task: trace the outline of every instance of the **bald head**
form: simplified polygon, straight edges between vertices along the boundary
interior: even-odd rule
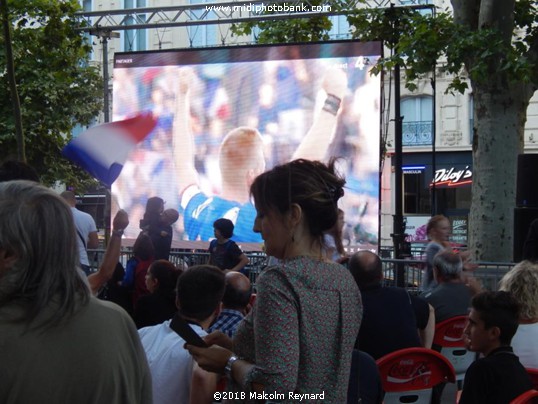
[[[161,217],[162,221],[168,225],[170,225],[174,223],[178,220],[179,216],[179,212],[175,209],[170,208],[170,209],[165,209],[161,215]]]
[[[381,260],[378,255],[370,251],[365,250],[357,252],[351,256],[348,265],[350,271],[360,289],[381,284],[383,278],[382,265]]]
[[[65,191],[61,193],[61,197],[67,202],[69,206],[74,207],[76,206],[76,197],[74,193],[70,191]]]
[[[248,277],[239,272],[231,271],[225,274],[225,280],[226,286],[224,295],[222,301],[224,308],[242,311],[246,308],[250,300],[251,292],[251,284]]]
[[[219,164],[223,181],[226,182],[237,182],[239,178],[249,174],[256,176],[265,170],[265,162],[263,140],[257,129],[246,127],[239,127],[229,132],[224,139],[220,147],[219,156]]]

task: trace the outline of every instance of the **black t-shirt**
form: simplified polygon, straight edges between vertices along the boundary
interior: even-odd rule
[[[493,351],[486,357],[473,362],[468,369],[465,376],[463,391],[459,403],[464,404],[506,404],[510,402],[515,398],[528,390],[532,389],[532,382],[523,365],[519,362],[519,358],[514,354],[512,348],[504,346]]]
[[[363,306],[363,317],[358,337],[356,348],[369,354],[376,359],[400,349],[421,346],[417,328],[423,329],[428,322],[429,312],[428,304],[422,299],[410,296],[404,289],[380,286],[361,290]]]

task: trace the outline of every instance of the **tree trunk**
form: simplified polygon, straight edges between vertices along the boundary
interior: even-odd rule
[[[474,258],[481,261],[510,262],[513,256],[513,235],[517,166],[517,155],[523,152],[523,133],[530,96],[523,85],[481,85],[473,82],[473,88],[475,115],[475,130],[473,146],[473,183],[469,226],[469,245]]]
[[[13,110],[17,143],[18,159],[20,161],[26,162],[25,144],[23,131],[21,107],[16,83],[14,61],[12,49],[11,34],[11,22],[9,18],[7,0],[0,0],[0,14],[1,16],[5,43],[6,65],[10,88],[10,94],[13,105]]]

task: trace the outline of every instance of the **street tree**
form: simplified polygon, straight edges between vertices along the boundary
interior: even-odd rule
[[[367,8],[367,2],[363,0],[364,8],[349,9],[346,1],[334,1],[334,7],[345,11],[355,39],[363,40],[382,40],[391,50],[390,55],[378,61],[373,72],[392,71],[396,64],[400,64],[407,88],[415,90],[417,80],[427,77],[435,68],[451,74],[453,78],[448,91],[463,92],[470,86],[474,102],[473,169],[472,199],[469,220],[469,247],[475,259],[483,261],[511,261],[512,257],[517,164],[517,155],[523,152],[527,107],[538,86],[538,7],[535,0],[451,0],[452,9],[427,13],[411,8]],[[261,42],[272,42],[274,37],[280,42],[304,41],[293,28],[299,24],[294,20],[286,20],[272,26],[266,21],[263,31],[258,35]],[[237,25],[234,29],[235,34],[251,34],[256,22]],[[325,24],[318,22],[314,26],[324,27],[322,32],[311,33],[311,38],[321,38],[326,32]]]
[[[77,124],[89,125],[102,109],[102,81],[98,68],[89,64],[90,43],[77,28],[79,23],[73,14],[81,9],[78,0],[7,0],[8,18],[12,24],[11,29],[14,71],[21,107],[27,162],[39,172],[43,183],[50,185],[58,181],[74,186],[79,190],[93,182],[90,177],[61,157],[60,151],[70,138],[72,130]],[[7,75],[3,73],[0,77],[0,160],[17,159],[17,141],[14,116]],[[0,46],[0,64],[7,65],[5,46]],[[0,35],[0,42],[5,40],[4,35]]]

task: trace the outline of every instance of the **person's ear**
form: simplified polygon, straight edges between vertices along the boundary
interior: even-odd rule
[[[293,203],[290,208],[289,215],[291,222],[292,226],[297,226],[300,222],[302,218],[302,209],[298,204],[294,203]]]
[[[489,335],[491,340],[495,341],[500,339],[501,331],[499,327],[495,326],[488,328]]]
[[[222,310],[223,304],[221,301],[217,306],[214,312],[214,318],[217,318],[220,314]]]
[[[252,168],[250,169],[248,169],[246,173],[246,183],[249,188],[254,181],[254,179],[261,173],[257,170]]]

